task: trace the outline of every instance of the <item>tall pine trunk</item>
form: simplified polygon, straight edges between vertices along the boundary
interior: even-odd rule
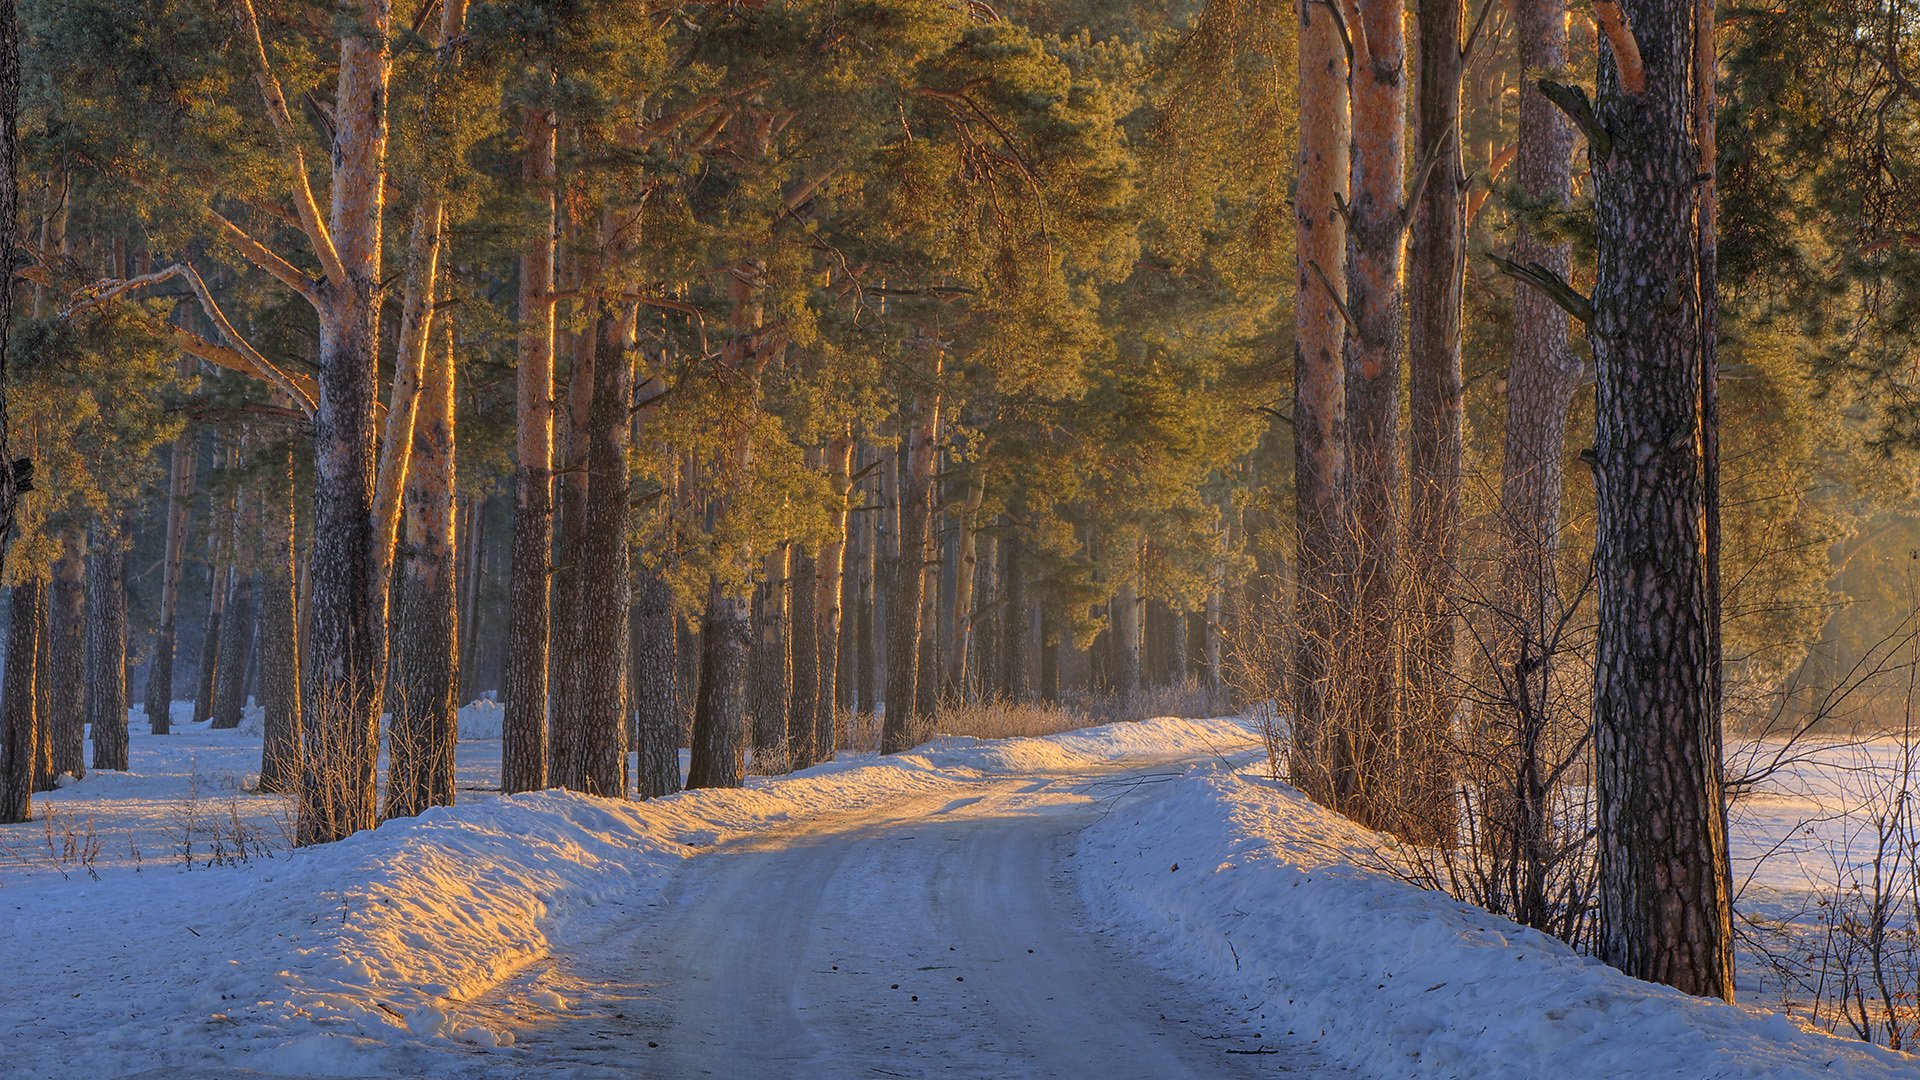
[[[259,649],[261,653],[261,704],[264,710],[262,761],[258,786],[262,793],[292,793],[297,787],[303,738],[298,611],[298,574],[295,542],[294,449],[289,446],[276,450],[262,488],[263,516]]]
[[[783,740],[785,748],[782,772],[805,767],[815,760],[814,725],[821,675],[818,612],[818,554],[796,544],[793,551],[790,626],[792,680]]]
[[[220,646],[219,678],[215,693],[211,727],[215,729],[235,729],[241,724],[246,698],[246,687],[254,635],[254,580],[250,569],[236,566],[221,635]]]
[[[1596,360],[1597,636],[1594,745],[1598,835],[1598,954],[1629,974],[1698,994],[1733,998],[1730,890],[1719,749],[1720,722],[1713,620],[1717,607],[1710,557],[1712,409],[1703,407],[1706,329],[1711,323],[1700,275],[1702,190],[1694,34],[1699,28],[1694,0],[1627,0],[1625,28],[1601,57],[1595,113],[1604,137],[1589,136],[1589,162],[1594,180],[1597,260],[1589,335]],[[1638,57],[1619,51],[1626,42],[1636,43]]]
[[[178,437],[173,444],[169,476],[164,559],[158,621],[145,690],[145,713],[153,734],[164,735],[170,733],[170,707],[173,694],[173,677],[176,648],[176,618],[192,497],[197,469],[198,435],[189,433]]]
[[[584,332],[561,335],[572,344],[564,414],[564,467],[556,480],[558,552],[551,576],[551,647],[549,685],[548,785],[581,791],[584,781],[585,714],[579,702],[579,657],[574,649],[581,629],[579,615],[584,583],[581,568],[588,540],[586,518],[591,485],[589,465],[599,338],[591,323]],[[590,296],[585,306],[589,312],[597,310],[597,302]],[[573,250],[563,238],[562,253]]]
[[[554,530],[552,478],[553,416],[555,165],[556,133],[551,111],[529,107],[522,115],[522,180],[529,186],[545,229],[530,240],[520,258],[516,382],[516,454],[509,625],[503,676],[502,790],[510,793],[546,787],[548,686],[551,615],[549,568]]]
[[[108,523],[97,524],[89,548],[87,572],[87,615],[84,648],[85,717],[91,729],[94,769],[125,771],[130,767],[126,673],[127,607],[125,565],[130,536],[130,522]]]
[[[1291,427],[1293,441],[1298,619],[1292,640],[1289,687],[1294,716],[1291,779],[1313,798],[1331,805],[1336,696],[1332,690],[1334,646],[1346,583],[1340,570],[1345,522],[1346,446],[1343,301],[1345,296],[1345,226],[1338,208],[1346,198],[1350,141],[1347,60],[1334,7],[1311,0],[1300,0],[1295,218],[1296,279],[1293,327],[1295,402]]]
[[[377,823],[376,763],[386,640],[385,603],[375,596],[376,537],[373,517],[382,217],[385,199],[390,12],[384,0],[364,0],[354,31],[342,35],[333,131],[330,230],[341,268],[341,280],[316,284],[325,306],[319,333],[319,400],[315,416],[314,544],[310,567],[303,731],[306,740],[296,838],[301,845],[336,840]]]
[[[393,681],[385,810],[387,817],[416,815],[430,807],[454,805],[459,673],[457,604],[455,372],[452,335],[446,332],[443,348],[430,349],[422,370],[421,389],[404,492],[404,526],[395,591],[393,627]]]
[[[1029,586],[1024,539],[1017,533],[1011,531],[1003,543],[1005,557],[1002,584],[1005,606],[1001,639],[1001,694],[1009,701],[1027,701],[1032,696],[1032,620],[1028,596]]]
[[[846,566],[853,443],[850,434],[843,433],[827,443],[825,462],[836,501],[836,511],[828,540],[823,544],[816,567],[818,661],[821,677],[812,718],[813,731],[810,762],[829,760],[835,756],[836,723],[839,707],[839,673],[843,636],[843,597],[846,591]]]
[[[85,773],[84,751],[86,715],[87,559],[83,533],[74,530],[61,537],[61,556],[55,563],[50,591],[48,627],[50,668],[48,672],[50,712],[48,726],[52,739],[50,750],[53,773],[83,777]]]
[[[1460,130],[1461,67],[1461,0],[1421,0],[1419,7],[1419,55],[1415,145],[1422,149],[1409,252],[1409,519],[1406,539],[1408,627],[1406,632],[1403,803],[1403,832],[1425,842],[1448,843],[1456,832],[1453,799],[1453,721],[1457,710],[1454,607],[1462,476],[1462,422],[1461,329],[1465,239]]]
[[[910,396],[902,407],[904,464],[899,493],[899,552],[888,604],[887,653],[888,673],[881,744],[882,753],[897,753],[912,748],[919,730],[917,711],[923,610],[922,606],[936,446],[935,440],[940,398],[937,389],[927,389]],[[931,381],[938,382],[941,358],[936,352],[930,367]]]
[[[1352,131],[1347,222],[1346,306],[1353,322],[1345,342],[1348,493],[1346,536],[1352,585],[1336,628],[1337,671],[1352,704],[1341,709],[1333,784],[1336,807],[1365,824],[1381,827],[1399,826],[1401,763],[1401,657],[1397,597],[1401,568],[1400,498],[1405,486],[1400,433],[1400,385],[1403,363],[1403,267],[1406,73],[1403,5],[1397,0],[1357,0],[1358,26],[1351,83]]]

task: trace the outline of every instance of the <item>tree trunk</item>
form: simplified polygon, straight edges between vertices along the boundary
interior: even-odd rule
[[[903,418],[912,417],[904,439],[905,466],[900,487],[899,554],[889,602],[887,648],[888,672],[881,746],[882,753],[895,753],[911,749],[918,739],[920,717],[916,715],[923,610],[922,605],[936,446],[935,442],[940,396],[936,390],[921,394],[902,410]],[[938,382],[942,357],[937,352],[931,360],[931,379]]]
[[[1291,780],[1312,798],[1332,806],[1333,730],[1342,723],[1334,705],[1334,642],[1347,583],[1341,571],[1345,524],[1344,493],[1347,480],[1345,371],[1343,365],[1346,231],[1339,209],[1347,195],[1350,142],[1347,57],[1335,7],[1310,0],[1299,2],[1298,135],[1295,211],[1296,283],[1293,326],[1295,403],[1291,432],[1293,437],[1298,618],[1292,640],[1289,687],[1294,716],[1290,766]]]
[[[9,621],[4,688],[0,690],[0,752],[0,818],[0,824],[25,822],[31,819],[31,801],[35,786],[36,765],[42,753],[40,724],[36,715],[36,656],[39,644],[42,583],[36,579],[14,586]]]
[[[969,478],[967,492],[960,514],[954,604],[950,613],[949,654],[945,679],[950,696],[956,699],[968,697],[970,654],[973,636],[974,606],[974,589],[978,563],[978,519],[984,497],[986,469],[976,461]]]
[[[742,779],[747,672],[751,638],[750,601],[729,594],[716,576],[710,583],[707,614],[702,626],[702,656],[687,787],[691,789],[711,787],[739,787]]]
[[[943,651],[940,610],[941,580],[939,524],[942,516],[939,504],[939,484],[929,484],[928,503],[929,536],[925,542],[921,589],[920,643],[915,682],[915,718],[923,726],[931,724],[938,709],[939,691],[943,681],[942,666]]]
[[[875,565],[871,588],[872,604],[871,650],[873,693],[865,706],[870,715],[881,716],[885,703],[880,699],[887,686],[890,613],[900,562],[899,530],[901,517],[900,494],[901,463],[897,446],[891,444],[880,450],[878,459],[881,484],[881,504],[873,524],[876,548]]]
[[[458,737],[458,628],[457,613],[455,364],[450,330],[441,348],[430,349],[421,373],[421,389],[404,492],[404,543],[400,546],[393,624],[393,686],[396,697],[391,706],[385,816],[411,816],[433,807],[455,804],[455,759]]]
[[[1032,695],[1031,664],[1032,655],[1031,626],[1024,540],[1016,534],[1010,534],[1002,545],[1006,550],[1003,586],[1005,599],[1004,628],[1002,634],[1002,695],[1009,701],[1027,701]]]
[[[184,434],[174,441],[169,476],[164,563],[158,621],[145,690],[145,712],[152,734],[163,735],[170,733],[170,707],[173,694],[173,677],[176,648],[176,620],[182,568],[184,564],[192,497],[197,470],[198,434]]]
[[[1595,110],[1610,139],[1588,149],[1595,190],[1597,258],[1590,331],[1596,362],[1597,637],[1594,746],[1598,826],[1598,954],[1628,974],[1705,995],[1733,998],[1730,887],[1718,748],[1720,723],[1711,620],[1717,604],[1709,565],[1705,446],[1713,439],[1702,405],[1703,318],[1698,292],[1700,169],[1693,48],[1696,14],[1693,0],[1627,0],[1625,13],[1643,65],[1603,49]]]
[[[333,142],[330,229],[342,270],[341,281],[318,284],[328,310],[319,322],[319,400],[315,416],[314,546],[310,566],[308,641],[303,727],[306,740],[296,840],[302,845],[336,840],[377,823],[376,766],[386,639],[383,606],[374,603],[376,541],[373,518],[382,214],[384,195],[390,12],[382,0],[367,0],[353,31],[342,35]]]
[[[522,116],[522,180],[530,187],[546,229],[530,241],[520,258],[519,319],[516,377],[516,462],[509,629],[502,692],[504,697],[502,765],[502,791],[510,793],[546,787],[548,681],[551,610],[549,567],[554,529],[552,480],[554,308],[552,303],[555,212],[554,182],[556,137],[553,113],[529,107]]]
[[[260,701],[264,711],[262,760],[258,790],[264,793],[290,793],[296,790],[303,741],[298,608],[298,571],[295,545],[294,452],[291,446],[276,452],[262,489],[265,517],[263,530],[259,646],[262,672]]]
[[[560,782],[586,793],[612,798],[627,797],[626,681],[629,609],[629,465],[635,310],[626,303],[602,297],[597,304],[595,333],[598,338],[591,411],[586,436],[587,497],[577,546],[579,591],[575,611],[568,613],[574,636],[568,659],[572,666],[569,712],[576,743]]]
[[[1144,604],[1137,592],[1138,560],[1130,560],[1131,565],[1124,567],[1112,603],[1114,629],[1119,663],[1116,672],[1116,693],[1122,709],[1131,709],[1139,700],[1142,681],[1142,619]]]
[[[217,521],[226,522],[226,545],[221,544],[221,530],[210,525],[207,544],[208,598],[199,655],[198,686],[195,693],[192,723],[201,724],[211,721],[219,671],[220,647],[226,604],[232,590],[233,576],[232,551],[237,535],[237,524],[234,520],[236,505],[234,493],[230,487],[227,499],[217,507],[210,505]],[[230,468],[233,461],[230,450],[225,460]],[[216,466],[221,460],[221,451],[216,451]]]
[[[670,587],[659,571],[641,564],[637,570],[632,620],[633,677],[632,696],[638,716],[638,792],[643,799],[664,796],[680,790],[679,751],[681,728],[676,672],[676,624]]]
[[[792,545],[781,544],[767,554],[763,560],[762,577],[752,601],[753,642],[749,660],[749,705],[754,770],[769,774],[785,771],[787,717],[791,683],[791,661],[787,631],[788,579]]]
[[[84,754],[86,710],[87,581],[85,573],[87,561],[83,534],[74,529],[61,537],[62,553],[55,565],[50,590],[48,633],[50,715],[47,723],[51,736],[50,756],[53,773],[85,776]]]
[[[1404,8],[1398,0],[1359,0],[1356,56],[1352,78],[1352,139],[1347,244],[1347,308],[1354,323],[1345,344],[1348,463],[1348,536],[1352,585],[1350,610],[1342,612],[1336,645],[1351,706],[1342,719],[1334,785],[1337,808],[1370,827],[1398,827],[1401,657],[1396,611],[1401,552],[1399,500],[1404,487],[1399,420],[1402,357],[1403,178],[1405,170],[1405,91]]]
[[[461,562],[457,638],[460,646],[458,701],[468,701],[478,696],[482,687],[478,682],[478,620],[488,555],[486,522],[490,495],[461,501],[458,507]]]
[[[567,384],[564,435],[564,470],[556,480],[558,509],[558,557],[551,576],[552,611],[549,708],[548,785],[582,791],[584,783],[586,715],[580,704],[578,640],[584,579],[581,570],[589,540],[586,519],[592,481],[589,470],[599,337],[591,325],[585,332],[563,334],[562,339],[572,341],[572,362]],[[590,299],[586,307],[596,311],[597,302]],[[562,252],[570,249],[563,239]]]
[[[882,492],[875,505],[869,506],[861,516],[862,542],[858,584],[859,594],[856,631],[856,673],[858,708],[869,717],[877,714],[879,649],[877,639],[881,632],[878,590],[882,577],[881,551],[883,546],[882,527],[890,510],[887,504],[886,485],[883,475]],[[884,454],[875,457],[882,474],[890,472],[884,462]]]
[[[969,674],[974,699],[989,702],[1001,696],[1000,676],[1001,628],[1003,612],[1000,602],[1001,561],[1000,529],[997,525],[985,531],[979,542],[974,603],[970,617]]]
[[[1461,0],[1420,0],[1416,144],[1428,158],[1419,164],[1409,260],[1409,504],[1405,678],[1403,832],[1426,843],[1450,843],[1456,831],[1453,791],[1453,720],[1457,710],[1454,605],[1462,474],[1462,421],[1461,329],[1465,229],[1460,132],[1461,58]]]
[[[1061,633],[1056,605],[1049,602],[1041,605],[1040,662],[1040,698],[1050,704],[1058,701],[1060,690],[1059,656],[1062,645]]]
[[[246,700],[245,691],[254,631],[253,577],[250,571],[236,565],[232,578],[232,589],[226,608],[220,642],[219,677],[214,696],[211,727],[215,729],[235,729],[240,725]]]
[[[87,619],[84,645],[85,667],[85,716],[92,729],[94,769],[124,771],[130,767],[126,675],[126,640],[127,620],[125,564],[131,524],[123,521],[112,527],[104,523],[97,525],[90,544],[87,572]]]
[[[797,543],[793,548],[790,627],[792,682],[785,728],[782,737],[785,753],[779,764],[782,772],[805,767],[815,761],[814,730],[821,680],[819,631],[818,554],[807,552]]]
[[[827,444],[825,461],[838,508],[828,540],[822,547],[816,567],[818,660],[822,681],[816,696],[810,763],[834,758],[838,707],[838,676],[842,643],[843,595],[846,590],[845,555],[847,546],[853,443],[850,434],[842,432]]]
[[[20,35],[16,0],[0,0],[0,261],[0,265],[12,267],[18,245],[19,147]],[[4,562],[5,547],[12,535],[19,492],[9,440],[9,410],[7,406],[6,358],[13,320],[13,291],[0,288],[0,563]],[[0,734],[0,758],[13,744],[12,733]],[[9,800],[0,794],[0,821],[8,821]],[[0,767],[0,789],[6,784],[4,767]]]

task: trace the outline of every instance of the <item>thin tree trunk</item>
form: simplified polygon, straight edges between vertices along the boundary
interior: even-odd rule
[[[235,729],[240,725],[244,709],[246,684],[254,632],[253,576],[250,570],[236,566],[232,579],[231,595],[226,606],[220,642],[219,678],[214,694],[214,708],[211,715],[211,727],[215,729]]]
[[[84,534],[73,529],[61,538],[61,556],[55,563],[50,591],[48,633],[50,715],[47,723],[52,737],[50,752],[53,773],[85,776],[84,754],[86,709],[87,580]]]
[[[975,581],[978,574],[978,518],[984,498],[986,469],[976,461],[969,478],[966,497],[960,513],[954,603],[950,616],[949,655],[945,676],[950,696],[957,699],[968,696],[970,655],[973,635]]]
[[[1049,602],[1041,604],[1040,659],[1040,698],[1051,704],[1059,699],[1061,632],[1056,606]]]
[[[1000,677],[1001,627],[1003,613],[1000,592],[1001,570],[1000,529],[997,525],[985,531],[979,542],[974,606],[968,622],[972,625],[969,652],[971,692],[975,700],[991,701],[1001,695]]]
[[[1461,330],[1465,232],[1460,134],[1461,56],[1461,0],[1420,0],[1416,143],[1423,154],[1411,229],[1408,280],[1409,326],[1409,520],[1406,540],[1408,609],[1405,668],[1403,833],[1427,843],[1449,844],[1456,831],[1453,804],[1453,720],[1457,710],[1454,601],[1462,479],[1462,422]]]
[[[9,621],[4,688],[0,690],[0,752],[0,824],[30,821],[36,766],[42,752],[40,727],[37,717],[36,686],[39,639],[42,583],[35,578],[14,587]]]
[[[1001,694],[1009,701],[1027,701],[1032,695],[1031,666],[1032,653],[1030,612],[1024,541],[1017,533],[1010,533],[1002,545],[1006,552],[1002,586],[1005,599],[1005,608],[1001,641],[1002,667]]]
[[[1346,232],[1339,208],[1347,196],[1350,141],[1347,59],[1336,9],[1329,4],[1300,0],[1295,218],[1296,282],[1293,325],[1295,402],[1291,427],[1293,440],[1298,619],[1292,636],[1290,694],[1294,717],[1290,777],[1308,796],[1332,805],[1333,729],[1342,722],[1334,713],[1334,643],[1346,582],[1341,572],[1347,475],[1343,305],[1345,296]]]
[[[1121,576],[1112,601],[1113,621],[1118,660],[1116,675],[1116,694],[1123,709],[1131,709],[1139,700],[1142,682],[1142,628],[1144,603],[1138,594],[1139,562],[1137,553],[1121,569]]]
[[[881,481],[881,500],[873,524],[875,543],[875,565],[870,586],[872,601],[869,657],[871,661],[868,676],[872,681],[872,695],[866,698],[864,706],[870,715],[880,716],[885,704],[881,699],[890,667],[888,632],[893,591],[899,570],[900,478],[901,464],[896,445],[888,445],[880,450],[878,458]]]
[[[818,554],[808,552],[796,543],[793,550],[790,625],[792,683],[783,741],[786,754],[780,763],[785,771],[809,766],[815,758],[814,725],[821,679],[818,602]]]
[[[123,521],[111,526],[104,523],[97,525],[90,544],[87,571],[87,620],[84,645],[85,663],[85,716],[91,727],[94,769],[122,771],[130,768],[126,674],[126,642],[127,620],[125,565],[131,523]]]
[[[459,667],[460,677],[457,701],[468,701],[478,696],[480,687],[477,681],[478,641],[478,617],[487,556],[486,535],[487,507],[491,497],[461,500],[458,507],[461,561],[457,631],[460,650]]]
[[[546,787],[549,648],[551,613],[549,567],[554,529],[552,480],[554,311],[553,302],[555,127],[551,111],[529,107],[522,116],[522,180],[530,186],[547,229],[531,240],[520,258],[519,319],[516,377],[516,468],[509,627],[502,691],[506,703],[503,718],[502,787],[508,794]]]
[[[887,647],[888,673],[881,747],[883,754],[909,750],[916,744],[920,717],[916,716],[922,621],[922,604],[936,446],[935,441],[940,395],[936,389],[917,394],[902,411],[903,419],[912,418],[902,440],[905,462],[899,500],[899,553],[889,602]],[[930,380],[938,384],[942,357],[935,352],[930,365]]]
[[[197,470],[198,434],[184,434],[174,441],[169,476],[164,563],[158,621],[145,690],[145,712],[153,735],[170,734],[170,707],[173,695],[173,677],[176,648],[176,617],[193,490]]]
[[[822,681],[817,694],[810,761],[831,760],[835,755],[836,725],[839,697],[838,676],[843,635],[843,596],[846,591],[845,556],[847,548],[853,443],[850,433],[843,432],[828,443],[824,459],[838,508],[829,537],[819,555],[816,570],[819,668]]]
[[[404,492],[404,537],[395,585],[393,641],[393,700],[389,734],[389,768],[385,805],[387,817],[414,815],[434,806],[455,804],[455,760],[458,737],[458,631],[457,608],[455,367],[451,331],[447,331],[441,348],[431,349],[421,374],[421,391],[416,418],[410,434],[413,443]]]
[[[235,513],[236,506],[234,489],[230,487],[226,500],[215,512],[216,520],[226,522],[226,544],[221,544],[221,530],[209,527],[206,563],[209,577],[207,611],[201,642],[198,673],[199,685],[194,698],[192,723],[201,724],[211,721],[215,695],[218,685],[220,649],[226,604],[231,593],[234,573],[232,560],[234,545],[238,535]],[[233,461],[230,449],[224,459],[230,468]]]
[[[295,545],[294,450],[289,446],[275,452],[262,492],[264,510],[259,645],[262,672],[260,700],[264,710],[262,760],[258,788],[262,793],[291,793],[297,789],[303,740],[298,607],[298,571]]]
[[[599,336],[590,325],[584,332],[562,335],[572,341],[572,361],[567,386],[564,435],[565,469],[557,481],[558,523],[557,559],[551,577],[552,606],[548,764],[548,785],[583,791],[585,760],[585,715],[580,704],[578,639],[584,584],[581,568],[589,540],[586,519],[592,481],[589,468]],[[586,308],[596,310],[597,302],[590,298]],[[562,252],[570,248],[563,240]]]

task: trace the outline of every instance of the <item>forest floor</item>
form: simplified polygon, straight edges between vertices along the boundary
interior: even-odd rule
[[[286,800],[251,793],[259,734],[184,724],[162,739],[134,723],[132,774],[95,774],[37,803],[45,819],[0,830],[0,1076],[91,1076],[1048,1076],[1315,1075],[1474,1077],[1920,1076],[1915,1060],[1804,1030],[1773,1012],[1702,1002],[1626,978],[1540,935],[1399,879],[1382,867],[1380,839],[1327,814],[1264,775],[1256,734],[1241,722],[1161,719],[1034,739],[946,739],[893,759],[862,755],[747,788],[623,804],[558,793],[498,798],[497,709],[463,709],[459,805],[313,850],[285,850]]]

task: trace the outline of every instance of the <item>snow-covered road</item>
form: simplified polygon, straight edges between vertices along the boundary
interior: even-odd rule
[[[1070,871],[1076,835],[1131,790],[1141,773],[1132,770],[978,780],[961,796],[945,793],[796,822],[720,844],[687,861],[660,902],[630,920],[592,920],[604,931],[591,939],[557,942],[561,953],[500,988],[479,1010],[489,1024],[512,1028],[517,1004],[557,994],[570,1004],[549,1023],[517,1028],[513,1072],[540,1069],[582,1075],[886,1077],[899,1076],[1166,1078],[1344,1074],[1286,1031],[1283,1016],[1243,1012],[1161,975],[1089,929]]]

